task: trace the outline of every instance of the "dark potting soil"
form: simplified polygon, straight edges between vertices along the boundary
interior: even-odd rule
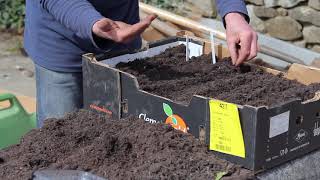
[[[254,106],[268,105],[269,106],[285,102],[299,98],[306,100],[313,98],[316,91],[320,90],[320,84],[313,84],[308,86],[301,84],[296,81],[284,79],[282,74],[278,75],[274,75],[264,71],[259,67],[252,65],[243,65],[236,67],[231,64],[230,58],[227,58],[214,64],[211,63],[211,54],[193,58],[187,62],[185,59],[185,46],[181,45],[176,47],[168,49],[163,53],[154,57],[134,61],[126,63],[119,63],[116,67],[137,77],[140,87],[144,90],[177,101],[184,103],[189,102],[193,95],[200,95],[242,105],[248,104]]]
[[[138,119],[130,118],[117,121],[111,120],[87,111],[82,110],[76,113],[69,114],[64,119],[55,119],[47,120],[44,126],[40,129],[33,130],[23,137],[19,145],[15,145],[0,151],[0,175],[1,179],[31,179],[33,171],[44,169],[83,170],[111,180],[116,179],[200,179],[208,179],[212,180],[218,172],[228,172],[226,179],[245,179],[252,178],[252,173],[233,164],[217,158],[202,144],[191,135],[173,129],[171,126],[162,124],[150,124]]]

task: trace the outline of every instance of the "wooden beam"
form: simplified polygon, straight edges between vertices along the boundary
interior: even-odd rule
[[[139,6],[141,10],[148,14],[155,14],[159,16],[161,18],[165,20],[170,21],[181,26],[187,27],[187,28],[198,31],[208,34],[213,33],[214,36],[219,39],[226,40],[226,34],[204,25],[196,21],[183,17],[167,11],[151,6],[141,2],[139,2]],[[262,46],[260,48],[260,52],[267,55],[274,57],[289,63],[298,63],[303,64],[305,63],[301,60],[297,58],[287,54],[283,52],[280,52],[270,47]]]
[[[165,38],[166,36],[158,31],[158,30],[155,29],[151,26],[149,27],[143,32],[142,37],[146,42],[147,40],[147,42],[160,40]]]
[[[179,31],[180,30],[173,27],[174,26],[169,25],[166,23],[158,19],[156,19],[152,22],[151,26],[156,29],[160,32],[168,36],[175,36]],[[148,17],[146,16],[148,15],[142,12],[140,12],[141,19],[142,18]]]
[[[227,38],[226,37],[225,33],[223,33],[209,27],[203,25],[197,22],[181,16],[175,14],[158,8],[151,6],[141,2],[139,2],[139,6],[141,10],[148,14],[155,14],[157,15],[161,18],[168,21],[187,27],[204,32],[211,32],[213,33],[215,37],[225,40]]]

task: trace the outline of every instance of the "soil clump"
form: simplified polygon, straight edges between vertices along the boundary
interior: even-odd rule
[[[44,127],[30,131],[27,135],[23,137],[19,145],[15,145],[0,151],[0,175],[1,179],[31,179],[33,171],[44,169],[79,170],[86,171],[111,180],[118,179],[215,179],[215,175],[219,172],[228,172],[228,179],[245,179],[252,178],[252,173],[238,166],[218,158],[201,143],[190,134],[184,133],[173,129],[171,126],[162,124],[150,124],[138,119],[132,118],[115,121],[88,111],[83,110],[70,114],[61,119],[51,119],[46,121]]]

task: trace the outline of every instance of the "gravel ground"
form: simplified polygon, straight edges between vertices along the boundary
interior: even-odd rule
[[[33,62],[27,57],[22,54],[21,53],[20,49],[22,41],[22,36],[14,36],[7,33],[1,32],[0,35],[0,89],[3,89],[24,95],[28,96],[35,97],[36,92],[35,88],[34,69]]]

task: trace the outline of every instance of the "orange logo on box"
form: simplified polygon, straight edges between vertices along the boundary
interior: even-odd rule
[[[92,104],[91,103],[90,108],[91,108],[96,110],[107,114],[111,117],[113,113],[111,113],[113,112],[103,107],[100,107],[96,105]]]
[[[170,124],[173,128],[184,132],[187,132],[188,128],[186,125],[185,121],[178,115],[174,114],[173,113],[172,109],[168,104],[164,103],[163,104],[163,109],[166,114],[168,117],[165,122],[166,124]]]

